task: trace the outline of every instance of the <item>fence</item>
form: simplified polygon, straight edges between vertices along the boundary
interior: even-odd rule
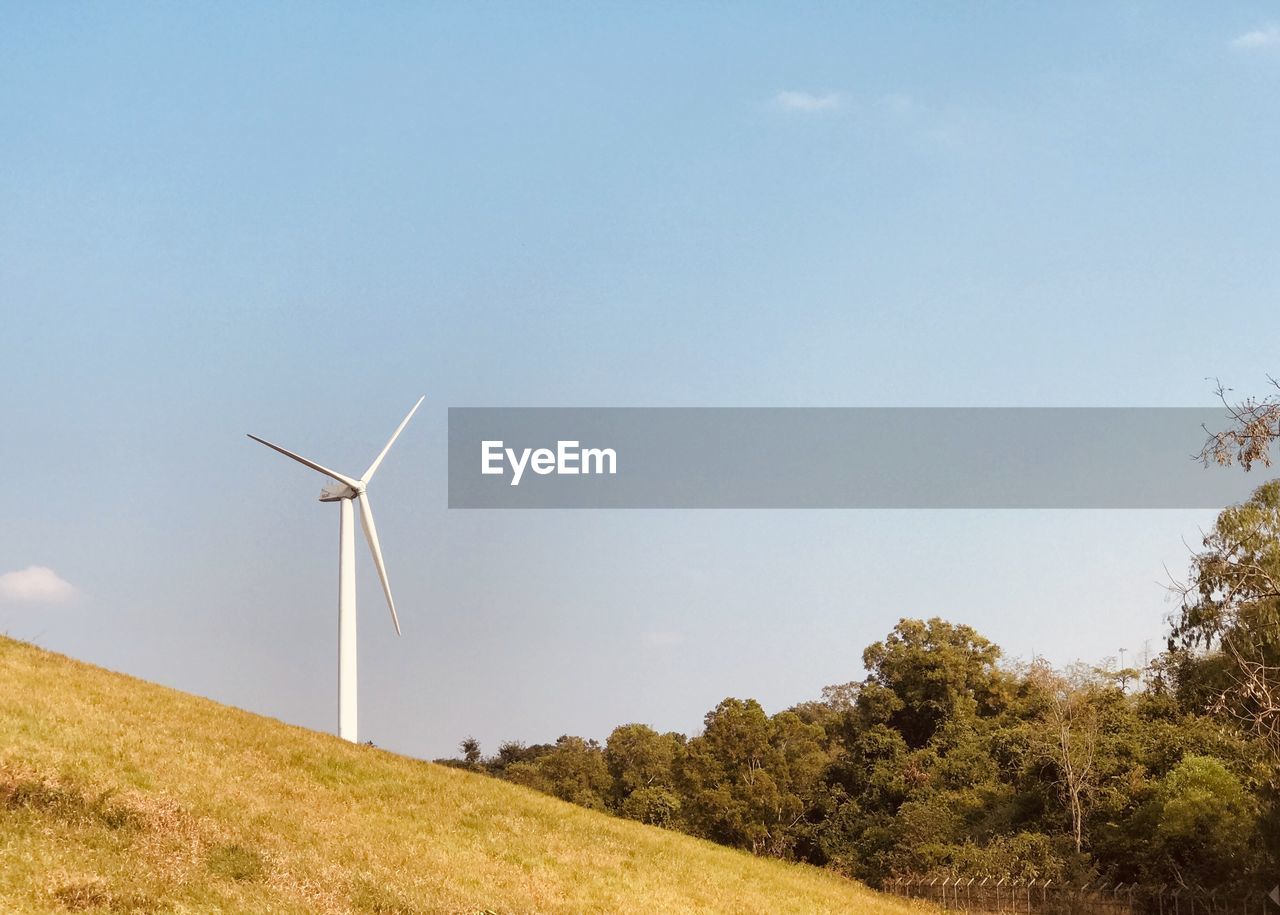
[[[979,913],[1029,913],[1033,915],[1280,915],[1280,911],[1263,892],[1230,896],[1198,888],[1149,886],[1134,884],[1093,884],[1073,886],[1046,881],[938,878],[895,878],[885,882],[883,890],[895,895],[926,900],[948,911]]]

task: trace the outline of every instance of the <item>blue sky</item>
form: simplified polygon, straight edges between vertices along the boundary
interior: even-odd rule
[[[317,479],[243,438],[252,431],[344,470],[361,470],[417,395],[429,395],[372,490],[406,635],[394,639],[369,563],[361,557],[361,735],[408,753],[444,755],[461,737],[547,739],[635,720],[688,731],[725,694],[753,695],[775,710],[860,674],[859,652],[903,615],[942,615],[975,624],[1014,654],[1095,659],[1161,639],[1164,564],[1180,570],[1205,512],[450,512],[445,509],[445,411],[449,405],[1208,405],[1211,375],[1253,392],[1275,371],[1280,283],[1280,10],[1264,4],[985,4],[980,6],[584,5],[5,5],[0,41],[0,460],[9,482],[0,512],[0,573],[48,566],[75,594],[0,590],[0,629],[70,654],[312,727],[334,726],[336,508],[316,503]]]

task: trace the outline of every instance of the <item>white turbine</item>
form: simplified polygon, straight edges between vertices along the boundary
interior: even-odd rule
[[[355,479],[336,472],[277,445],[252,435],[248,437],[336,481],[322,489],[320,502],[340,502],[339,613],[339,737],[353,742],[357,741],[357,647],[354,534],[352,501],[358,502],[362,524],[391,614],[396,631],[400,635],[400,627],[366,487],[388,452],[424,399],[424,394],[397,427],[387,443],[361,478]]]

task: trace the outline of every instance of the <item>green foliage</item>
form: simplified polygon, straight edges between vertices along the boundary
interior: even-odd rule
[[[692,832],[723,843],[751,849],[759,854],[769,848],[771,838],[775,836],[787,802],[782,784],[781,760],[771,743],[772,727],[768,717],[755,700],[725,699],[706,716],[704,733],[690,741],[681,761],[680,782],[685,801],[685,821]]]
[[[683,736],[673,733],[661,734],[644,724],[627,724],[614,729],[607,741],[604,753],[606,764],[614,784],[616,802],[620,804],[635,791],[654,788],[669,789],[675,785],[675,762],[684,745]]]
[[[763,855],[797,858],[873,882],[900,874],[1068,882],[1190,882],[1221,888],[1240,885],[1276,870],[1275,836],[1280,830],[1266,748],[1219,714],[1210,698],[1224,668],[1211,657],[1180,648],[1158,659],[1139,681],[1094,668],[1000,667],[1000,649],[970,628],[935,620],[901,620],[885,640],[867,648],[865,680],[824,690],[822,698],[769,716],[756,700],[727,698],[705,716],[703,732],[690,738],[631,723],[614,729],[604,748],[580,738],[563,737],[553,745],[506,744],[481,766],[495,775],[647,824],[677,829]]]
[[[1247,502],[1225,509],[1204,539],[1203,550],[1193,558],[1190,581],[1183,590],[1181,608],[1172,628],[1169,649],[1190,653],[1196,649],[1213,652],[1209,667],[1197,669],[1193,661],[1189,673],[1201,674],[1201,683],[1191,680],[1188,684],[1208,693],[1215,707],[1239,720],[1261,737],[1271,754],[1274,771],[1280,772],[1280,479],[1261,485]],[[1280,778],[1272,784],[1280,789]]]
[[[1260,487],[1249,501],[1222,512],[1192,565],[1192,581],[1171,626],[1169,650],[1143,670],[1001,665],[1001,649],[970,627],[939,619],[904,619],[862,654],[865,678],[824,688],[821,697],[771,716],[753,699],[727,698],[705,716],[703,732],[689,739],[634,723],[615,728],[603,750],[578,738],[561,738],[555,746],[507,744],[480,765],[490,773],[650,824],[674,828],[757,853],[802,859],[871,881],[904,874],[1026,880],[1196,883],[1211,888],[1242,886],[1280,871],[1280,480]]]
[[[1151,869],[1167,871],[1170,878],[1212,886],[1227,883],[1248,870],[1256,821],[1255,804],[1238,778],[1219,760],[1210,757],[1189,755],[1159,781],[1144,813],[1144,819],[1151,827]]]
[[[612,785],[602,749],[596,741],[568,735],[559,738],[553,746],[540,745],[529,749],[515,744],[504,744],[500,754],[505,753],[499,769],[508,780],[558,797],[591,809],[606,810]]]
[[[858,701],[874,719],[885,720],[897,730],[912,749],[924,746],[941,726],[955,718],[969,719],[994,714],[1005,703],[1003,676],[996,666],[1001,650],[970,628],[936,618],[926,621],[902,619],[886,639],[870,646],[863,652],[863,663],[869,674]]]
[[[475,766],[481,761],[482,755],[480,744],[474,737],[469,736],[460,742],[459,748],[463,755],[463,761],[470,766]]]
[[[619,812],[622,816],[651,825],[667,828],[671,828],[677,825],[682,807],[682,799],[679,793],[673,789],[664,787],[643,787],[633,791],[620,803]]]

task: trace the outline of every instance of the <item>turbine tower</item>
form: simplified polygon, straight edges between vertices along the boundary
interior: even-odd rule
[[[334,480],[321,490],[320,501],[340,503],[339,598],[339,662],[338,735],[345,740],[357,742],[357,644],[354,535],[352,501],[358,503],[362,525],[381,583],[396,631],[400,635],[400,627],[366,487],[390,449],[425,398],[424,394],[407,414],[362,477],[355,479],[336,472],[273,443],[252,435],[248,437]]]

